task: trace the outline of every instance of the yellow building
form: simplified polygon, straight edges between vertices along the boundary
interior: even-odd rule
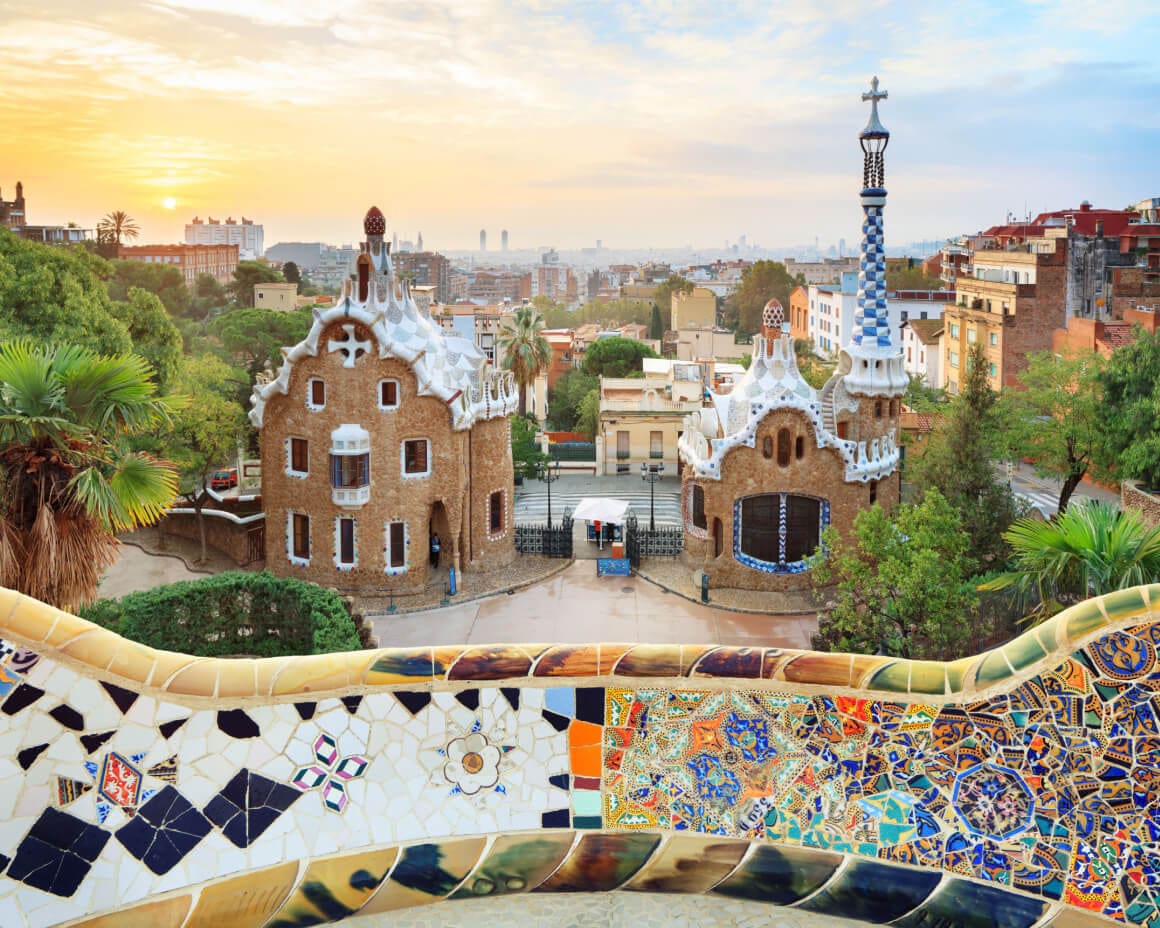
[[[297,296],[298,284],[289,282],[271,282],[256,284],[254,288],[254,308],[280,311],[294,311],[297,307]]]
[[[695,287],[689,293],[673,292],[671,306],[672,311],[670,329],[675,330],[693,327],[712,329],[716,323],[717,300],[713,291],[703,287]]]

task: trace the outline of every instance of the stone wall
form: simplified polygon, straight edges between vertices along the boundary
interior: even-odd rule
[[[250,661],[195,658],[149,649],[9,591],[0,591],[0,906],[5,928],[177,928],[208,925],[293,926],[388,913],[429,902],[540,893],[656,892],[796,906],[793,911],[898,925],[1005,926],[1155,925],[1160,918],[1160,814],[1155,785],[1160,743],[1159,585],[1123,591],[1080,604],[996,650],[948,664],[764,648],[664,645],[559,645],[417,648]]]
[[[1160,496],[1147,492],[1140,481],[1122,481],[1121,486],[1121,507],[1126,510],[1130,509],[1139,513],[1149,525],[1160,526]]]
[[[261,435],[263,503],[267,515],[266,546],[268,568],[277,575],[298,577],[349,593],[422,589],[433,577],[428,565],[431,531],[438,531],[442,546],[441,567],[452,565],[468,569],[483,561],[492,566],[514,556],[513,537],[479,541],[479,528],[485,528],[486,509],[477,498],[468,514],[469,486],[507,488],[510,497],[513,478],[506,419],[478,424],[470,431],[455,432],[446,405],[436,398],[420,395],[414,372],[404,361],[367,354],[356,360],[354,369],[343,367],[344,353],[323,351],[295,362],[287,393],[268,400]],[[332,430],[347,423],[359,425],[370,433],[370,501],[354,509],[333,503],[329,459]],[[356,518],[357,561],[353,569],[336,567],[336,520],[340,515]],[[288,540],[290,514],[298,511],[310,517],[311,555],[306,565],[292,560]],[[423,477],[403,474],[403,442],[413,439],[429,440],[429,473]],[[398,520],[406,524],[406,554],[403,566],[388,565],[387,524]],[[289,438],[305,438],[309,444],[308,476],[288,474]],[[379,382],[389,378],[399,383],[397,409],[380,409]],[[326,383],[326,407],[314,410],[307,402],[308,382],[317,377]],[[319,344],[346,338],[338,322],[323,333]],[[370,340],[369,331],[355,331],[357,339]],[[472,480],[472,466],[480,467],[479,480]],[[468,537],[473,531],[478,542],[469,545]]]
[[[265,521],[261,520],[244,524],[239,524],[220,515],[214,515],[212,510],[205,510],[204,521],[207,545],[224,553],[240,566],[245,566],[262,560],[264,548],[259,546],[257,558],[251,557],[250,543],[251,533],[262,534]],[[172,535],[200,543],[200,531],[196,515],[191,513],[170,513],[158,525],[159,537]]]

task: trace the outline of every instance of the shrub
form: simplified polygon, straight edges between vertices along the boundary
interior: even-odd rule
[[[206,657],[246,655],[258,657],[283,656],[358,650],[360,646],[358,631],[341,598],[332,591],[297,579],[277,578],[268,573],[229,572],[194,581],[184,581],[125,596],[119,600],[103,600],[83,609],[80,615],[127,638],[152,647]]]

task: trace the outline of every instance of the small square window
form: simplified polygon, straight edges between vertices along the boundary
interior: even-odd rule
[[[326,403],[326,395],[325,382],[317,378],[311,378],[308,383],[308,389],[307,406],[312,409],[321,409],[325,407]]]
[[[379,408],[383,410],[396,409],[399,404],[399,383],[397,380],[387,379],[379,382]]]
[[[403,476],[426,476],[430,473],[429,444],[428,439],[419,439],[403,441]]]

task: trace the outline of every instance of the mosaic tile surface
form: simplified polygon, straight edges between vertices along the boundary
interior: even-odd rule
[[[1130,925],[1160,925],[1160,625],[1151,618],[1160,589],[1152,586],[1085,603],[996,651],[950,665],[757,649],[632,645],[435,648],[262,661],[214,661],[152,651],[0,589],[0,924],[18,926],[82,924],[218,925],[227,911],[242,925],[319,923],[432,903],[531,894],[518,902],[596,892],[711,894],[719,906],[793,905],[794,918],[852,917],[907,926],[974,926],[980,911],[1005,928],[1023,928],[1085,913]]]

